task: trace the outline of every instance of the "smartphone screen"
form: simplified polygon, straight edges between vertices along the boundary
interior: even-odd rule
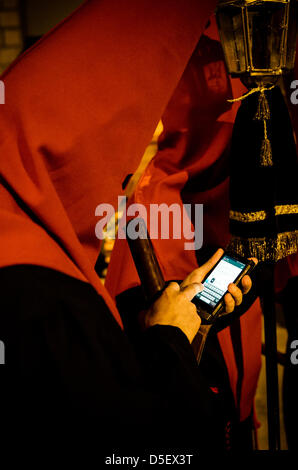
[[[205,289],[194,298],[206,304],[211,308],[215,307],[220,302],[227,291],[229,284],[234,282],[238,277],[246,266],[247,265],[235,259],[228,255],[224,255],[220,261],[210,273],[203,283]]]

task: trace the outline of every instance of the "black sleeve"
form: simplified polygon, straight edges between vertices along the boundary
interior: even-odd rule
[[[6,415],[10,423],[18,423],[18,429],[29,421],[35,424],[35,429],[55,428],[55,435],[66,428],[82,440],[92,428],[92,437],[97,443],[99,438],[103,446],[124,447],[128,444],[154,446],[192,446],[204,448],[212,442],[212,446],[222,447],[223,414],[220,401],[209,389],[200,374],[191,348],[185,335],[176,327],[156,326],[144,332],[136,343],[132,343],[116,322],[103,301],[90,285],[49,269],[32,266],[18,266],[0,269],[0,293],[1,299],[0,338],[5,344],[6,353],[4,399]]]

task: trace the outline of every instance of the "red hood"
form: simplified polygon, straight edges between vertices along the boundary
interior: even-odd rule
[[[1,235],[0,266],[19,264],[35,264],[59,270],[77,278],[90,282],[105,299],[114,315],[119,319],[114,303],[95,274],[94,267],[100,246],[95,234],[95,208],[102,202],[114,204],[126,174],[134,171],[165,107],[178,82],[216,2],[191,0],[164,0],[160,3],[149,0],[90,0],[16,61],[3,75],[6,88],[6,104],[0,107],[1,139],[1,158],[0,217]]]

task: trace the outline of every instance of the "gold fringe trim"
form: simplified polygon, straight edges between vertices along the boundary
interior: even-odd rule
[[[245,223],[260,221],[262,221],[269,217],[269,215],[266,211],[262,210],[262,211],[249,212],[245,212],[231,211],[229,215],[230,220],[234,220]],[[275,216],[283,215],[298,214],[298,204],[294,205],[277,205],[274,207],[275,211]]]
[[[294,214],[298,214],[298,204],[294,205],[279,205],[275,206],[275,214],[278,215],[285,215]]]
[[[230,219],[246,223],[249,222],[253,222],[265,220],[267,218],[267,214],[266,211],[261,211],[244,213],[235,211],[230,211]]]
[[[277,261],[295,253],[298,251],[298,229],[297,231],[289,232],[279,233],[276,238],[249,238],[247,239],[239,237],[233,237],[228,246],[228,249],[237,254],[244,257],[254,257],[261,261],[270,261],[277,262]]]

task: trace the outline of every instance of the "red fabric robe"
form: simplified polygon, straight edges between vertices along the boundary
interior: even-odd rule
[[[2,76],[6,90],[6,104],[0,107],[1,184],[0,189],[0,267],[19,264],[33,264],[51,268],[90,283],[105,300],[112,313],[120,321],[119,315],[112,299],[93,270],[101,245],[95,234],[95,209],[101,202],[114,203],[121,190],[121,183],[127,174],[134,171],[165,107],[178,82],[216,1],[181,0],[156,2],[149,0],[89,0],[12,64]]]
[[[233,124],[239,104],[229,105],[226,99],[241,96],[246,90],[239,80],[230,80],[225,68],[214,16],[212,16],[199,45],[192,57],[175,92],[170,101],[162,117],[164,131],[159,140],[159,150],[145,171],[128,205],[135,203],[143,204],[147,209],[149,227],[150,204],[179,204],[181,208],[183,203],[195,203],[204,205],[204,244],[226,247],[230,237],[228,221],[229,211],[229,180],[227,172],[228,164],[227,159]],[[229,328],[224,329],[218,336],[229,374],[230,382],[241,421],[246,419],[251,413],[261,364],[261,311],[258,299],[241,318],[241,334],[244,372],[240,402],[237,402],[237,388],[238,372]],[[160,239],[152,240],[165,280],[182,279],[198,266],[194,251],[185,250],[184,244],[188,240],[182,239]],[[106,286],[114,297],[126,290],[140,283],[126,240],[117,240],[113,251],[106,281]],[[196,189],[190,192],[184,192],[191,181],[196,185]],[[219,164],[211,176],[205,171]]]

